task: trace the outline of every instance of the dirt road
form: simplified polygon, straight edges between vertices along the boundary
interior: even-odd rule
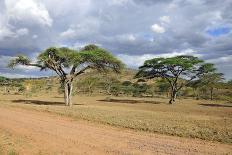
[[[232,151],[232,146],[230,145],[208,142],[198,140],[153,134],[141,132],[137,132],[125,129],[110,127],[104,125],[100,125],[83,121],[75,121],[69,118],[64,117],[42,112],[31,111],[22,109],[0,107],[0,130],[9,132],[12,138],[17,139],[17,145],[14,146],[19,154],[94,154],[179,154],[230,154]]]

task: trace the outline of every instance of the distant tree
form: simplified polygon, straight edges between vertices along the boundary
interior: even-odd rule
[[[206,73],[215,71],[217,69],[215,69],[213,64],[206,63],[198,58],[193,56],[189,56],[184,55],[180,56],[177,56],[169,58],[156,58],[144,61],[144,65],[143,65],[139,67],[139,71],[138,72],[135,76],[135,78],[141,78],[141,77],[149,79],[160,77],[167,80],[170,86],[171,90],[171,94],[169,103],[171,104],[175,101],[177,92],[178,92],[185,86],[192,81],[197,79],[202,75]]]
[[[166,92],[168,97],[168,93],[170,89],[170,85],[168,81],[165,79],[161,79],[159,80],[158,80],[156,84],[158,87],[160,92]]]
[[[135,83],[131,86],[133,86],[133,91],[132,92],[134,97],[141,97],[142,96],[148,91],[149,87],[146,83]]]
[[[232,88],[232,80],[229,80],[229,82],[228,80],[226,84],[230,87]]]
[[[191,81],[187,86],[191,87],[193,89],[194,95],[196,98],[197,99],[199,99],[199,88],[203,88],[204,86],[201,82],[201,80],[194,80],[196,81]]]
[[[5,77],[1,76],[0,77],[0,83],[3,83],[9,81],[9,79]]]
[[[123,81],[122,84],[124,86],[129,86],[133,84],[131,81]]]
[[[40,54],[37,58],[37,62],[33,63],[30,59],[25,56],[20,55],[16,58],[11,60],[8,67],[14,67],[17,65],[34,66],[38,67],[42,70],[46,70],[49,69],[55,71],[60,78],[60,82],[64,89],[64,95],[65,103],[68,107],[72,105],[71,99],[73,86],[73,82],[74,78],[82,74],[88,69],[95,69],[99,71],[105,71],[111,69],[118,73],[122,69],[123,65],[119,60],[106,50],[99,47],[95,45],[89,45],[78,51],[67,48],[60,48],[52,47],[47,49]]]
[[[200,77],[202,78],[199,79],[199,83],[200,82],[202,86],[205,86],[209,88],[210,92],[210,99],[213,100],[213,93],[214,89],[220,86],[221,85],[220,83],[223,79],[224,81],[223,74],[221,73],[210,73],[206,74]]]
[[[93,92],[95,86],[96,88],[96,85],[99,83],[97,83],[100,79],[97,77],[89,76],[91,77],[87,77],[81,81],[81,85],[84,86],[85,90],[87,87],[87,91],[89,94],[90,96]]]
[[[6,94],[7,92],[7,86],[11,85],[10,84],[9,82],[11,81],[7,78],[2,76],[0,76],[0,86],[4,86],[5,92]]]
[[[119,85],[120,81],[118,79],[116,75],[110,74],[106,74],[101,80],[101,84],[104,88],[105,89],[107,94],[110,95],[113,93],[114,94],[116,94],[120,92],[115,92],[119,90]]]

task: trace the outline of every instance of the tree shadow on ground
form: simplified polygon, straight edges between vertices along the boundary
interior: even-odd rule
[[[63,98],[65,97],[57,96],[52,97],[55,98]]]
[[[198,104],[202,106],[215,107],[228,107],[232,108],[232,105],[228,105],[218,104]]]
[[[140,103],[144,103],[157,104],[161,104],[162,102],[157,101],[153,101],[139,100],[124,99],[105,99],[101,100],[96,100],[98,101],[105,102],[109,102],[122,103],[135,104]]]
[[[43,105],[52,105],[61,106],[65,106],[64,102],[49,101],[34,100],[24,100],[18,99],[20,100],[12,100],[13,103],[19,103],[28,104]],[[75,105],[85,105],[83,104],[72,104]]]

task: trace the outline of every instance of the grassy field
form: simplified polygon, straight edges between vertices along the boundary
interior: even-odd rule
[[[151,132],[185,137],[198,138],[206,140],[222,142],[223,143],[232,143],[232,104],[217,101],[195,100],[187,99],[177,100],[177,104],[171,105],[167,104],[168,100],[160,98],[147,98],[117,97],[95,96],[91,97],[81,96],[77,96],[73,97],[74,106],[70,108],[63,105],[63,100],[62,96],[54,95],[49,94],[50,97],[43,95],[36,97],[30,97],[25,99],[25,96],[15,95],[0,95],[0,106],[17,107],[49,112],[71,117],[77,119],[82,119],[94,122],[106,124],[126,128]]]

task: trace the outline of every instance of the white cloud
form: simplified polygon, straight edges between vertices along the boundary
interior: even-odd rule
[[[170,17],[168,16],[163,16],[159,18],[162,23],[170,23]]]
[[[132,67],[136,67],[141,66],[144,62],[144,61],[155,57],[156,55],[151,54],[135,55],[120,54],[116,56],[118,57],[118,58],[124,62],[127,66]]]
[[[134,35],[133,34],[129,34],[131,35],[128,35],[128,40],[131,41],[135,41],[136,39]]]
[[[120,54],[116,56],[124,62],[124,63],[130,67],[137,67],[141,66],[144,62],[146,60],[159,57],[167,57],[165,58],[172,57],[182,55],[192,55],[200,57],[203,55],[199,54],[198,53],[198,52],[192,49],[187,49],[183,50],[179,52],[175,51],[171,53],[159,54],[148,54],[138,55],[134,55]]]
[[[38,35],[33,35],[32,38],[34,39],[38,38]]]
[[[0,72],[0,75],[8,78],[28,78],[28,76],[26,75],[21,74],[11,73]],[[33,77],[37,77],[35,76],[29,76],[32,78]]]
[[[6,38],[11,38],[15,37],[15,33],[11,31],[8,27],[2,26],[0,24],[0,40],[2,40]]]
[[[51,26],[53,21],[50,16],[48,11],[43,4],[35,0],[7,0],[5,2],[7,14],[8,15],[10,20],[23,21],[30,23],[42,25]]]
[[[124,34],[116,36],[116,39],[120,42],[133,42],[137,39],[136,38],[133,34]]]
[[[86,38],[86,36],[91,36],[91,38],[94,38],[94,36],[97,36],[99,32],[98,31],[100,27],[100,23],[98,19],[96,18],[89,17],[88,20],[84,20],[77,24],[70,24],[68,29],[67,29],[59,34],[61,40],[64,39],[79,39]]]
[[[107,4],[112,5],[122,5],[129,2],[129,0],[112,0],[107,2],[109,3]]]
[[[76,36],[76,31],[74,29],[70,28],[65,31],[61,33],[60,34],[61,37],[64,38],[72,38]]]
[[[207,60],[208,62],[216,64],[227,63],[229,63],[230,66],[232,66],[231,61],[232,63],[232,55],[227,56],[221,57],[215,59],[211,59]]]
[[[77,42],[72,46],[70,47],[69,45],[69,47],[73,49],[77,49],[78,50],[85,47],[86,46],[90,44],[93,44],[99,47],[102,47],[102,44],[98,43],[89,42],[87,43],[83,43]],[[63,45],[61,46],[65,47],[68,45]]]
[[[157,24],[153,24],[151,27],[151,30],[156,33],[164,33],[165,32],[165,28]]]
[[[206,60],[206,62],[215,64],[215,66],[218,70],[218,72],[221,72],[225,74],[225,78],[228,79],[232,79],[231,76],[232,78],[232,73],[231,71],[232,65],[231,61],[232,63],[232,55],[227,55],[229,56],[224,56],[216,58],[217,59],[212,59]]]
[[[27,73],[28,72],[34,71],[38,71],[38,68],[34,66],[27,66],[19,65],[15,68],[22,70]]]
[[[29,30],[26,28],[23,28],[19,29],[16,31],[17,35],[22,36],[29,34]]]
[[[1,27],[0,25],[0,40],[4,40],[6,38],[17,38],[21,36],[27,35],[29,32],[29,30],[25,28],[23,28],[19,29],[14,32],[8,27],[4,26]]]

